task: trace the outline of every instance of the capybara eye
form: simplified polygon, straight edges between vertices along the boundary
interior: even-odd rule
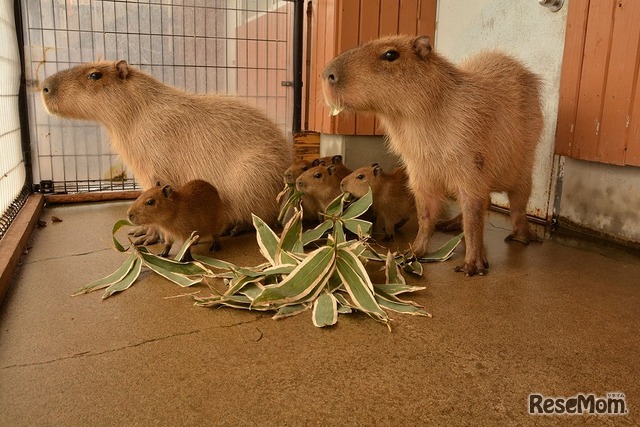
[[[147,205],[152,206],[154,205],[156,201],[154,200],[156,199],[149,199],[146,203]]]
[[[318,172],[317,172],[312,176],[317,179],[318,179],[322,177],[322,173]]]
[[[388,50],[382,55],[382,59],[388,61],[388,62],[392,62],[398,59],[400,55],[396,50]]]
[[[88,78],[92,80],[96,81],[102,78],[102,73],[97,71],[89,74]]]
[[[356,176],[356,179],[361,180],[365,179],[364,178],[364,175],[362,174],[360,174]]]

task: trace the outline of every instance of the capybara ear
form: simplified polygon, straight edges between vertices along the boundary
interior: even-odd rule
[[[116,67],[117,74],[120,79],[125,80],[127,77],[129,73],[128,65],[127,61],[123,60],[119,60],[121,61],[117,62]]]
[[[374,176],[378,176],[382,173],[382,169],[381,166],[376,163],[376,164],[373,165],[373,172]]]
[[[420,36],[415,39],[414,38],[413,47],[418,57],[425,60],[432,50],[432,47],[430,42],[430,38],[427,36]]]
[[[342,155],[334,155],[332,158],[332,163],[334,164],[338,164],[342,163]]]
[[[318,158],[316,159],[314,159],[311,164],[312,167],[318,166],[320,163],[320,159]]]
[[[333,165],[328,166],[327,169],[328,173],[331,175],[333,175],[336,171],[336,166],[332,164]]]
[[[171,195],[173,191],[170,185],[165,185],[162,189],[163,196],[164,195],[167,199]]]

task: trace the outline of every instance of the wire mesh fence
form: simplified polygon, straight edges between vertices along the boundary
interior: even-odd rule
[[[14,17],[14,11],[12,2],[0,2],[0,9],[0,239],[4,236],[13,220],[28,197],[27,177],[22,147],[19,108],[20,71],[21,69]]]
[[[112,190],[128,190],[136,188],[135,178],[110,147],[106,131],[95,123],[66,120],[46,114],[38,91],[39,83],[47,76],[80,63],[98,60],[124,60],[166,83],[196,93],[224,93],[237,96],[262,109],[286,131],[290,128],[292,104],[291,91],[287,85],[291,71],[290,46],[293,8],[290,2],[279,0],[65,0],[21,0],[24,19],[25,66],[30,88],[28,101],[34,182],[36,190],[48,193],[69,193]]]

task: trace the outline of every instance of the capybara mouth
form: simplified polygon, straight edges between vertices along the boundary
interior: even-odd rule
[[[323,80],[323,84],[322,84],[324,99],[326,103],[330,109],[330,116],[335,116],[342,112],[345,108],[339,100],[334,94],[335,88],[328,84],[326,80]]]

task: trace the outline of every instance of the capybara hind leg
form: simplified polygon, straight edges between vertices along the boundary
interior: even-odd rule
[[[504,241],[517,241],[527,245],[532,241],[537,242],[542,242],[542,239],[534,232],[529,227],[526,216],[526,207],[530,193],[530,185],[529,188],[508,192],[509,201],[510,203],[510,213],[513,229],[513,233],[506,237]]]
[[[463,224],[462,223],[462,214],[460,213],[454,217],[447,220],[438,221],[435,226],[436,230],[443,231],[453,231],[462,229]]]
[[[465,257],[464,264],[455,268],[456,272],[464,272],[467,276],[487,274],[489,266],[484,245],[484,225],[485,213],[488,208],[488,198],[465,195],[461,194],[460,201],[462,211],[465,246]]]
[[[418,232],[414,241],[412,248],[416,256],[420,257],[427,254],[429,240],[433,233],[435,228],[435,222],[441,206],[440,199],[424,193],[416,193],[414,193],[415,198],[416,210],[418,220]]]

